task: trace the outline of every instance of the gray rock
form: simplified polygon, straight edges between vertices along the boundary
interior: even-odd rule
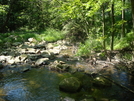
[[[73,77],[69,77],[71,78],[66,78],[59,83],[59,88],[64,91],[71,92],[77,92],[81,86],[81,83],[77,78]]]
[[[25,49],[19,48],[16,50],[20,53],[25,53],[26,52]]]
[[[27,53],[32,53],[30,54],[35,53],[36,53],[36,49],[32,48],[28,48],[24,51]]]
[[[59,54],[61,50],[59,49],[49,49],[48,52],[55,54],[53,55],[58,55]]]
[[[46,47],[48,49],[53,49],[54,47],[53,43],[48,43]]]
[[[33,38],[28,38],[28,41],[32,43],[33,42],[37,42],[37,40]]]
[[[22,62],[27,59],[28,55],[24,54],[21,54],[19,57],[20,61]]]
[[[23,72],[27,71],[31,69],[31,65],[27,64],[23,64],[25,65],[21,65],[17,67],[19,70],[19,72]]]
[[[35,65],[40,65],[45,63],[43,62],[46,62],[50,59],[48,58],[40,58],[42,59],[38,59],[35,63]]]

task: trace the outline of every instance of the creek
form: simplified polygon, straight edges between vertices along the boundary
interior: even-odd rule
[[[76,100],[77,101],[91,101],[89,100],[81,100],[84,96],[91,95],[97,100],[95,101],[134,101],[134,93],[130,91],[134,91],[134,77],[128,74],[128,71],[119,70],[118,68],[113,67],[109,67],[110,69],[110,73],[106,71],[102,72],[104,73],[108,73],[108,79],[113,80],[111,81],[110,81],[112,85],[108,87],[98,87],[92,86],[91,91],[86,91],[82,89],[78,92],[74,93],[70,93],[64,92],[59,89],[59,83],[63,78],[68,77],[68,73],[61,73],[49,70],[48,68],[45,67],[41,68],[33,68],[29,71],[21,73],[15,73],[5,76],[1,79],[0,80],[0,98],[4,99],[2,100],[5,101],[74,101],[74,100],[61,100],[62,98],[69,97]],[[88,64],[84,62],[75,61],[70,60],[70,64],[75,65],[81,65],[81,67],[86,68],[88,67]],[[69,49],[62,52],[63,53],[67,53],[71,55],[73,55],[69,47]],[[100,66],[98,68],[94,68],[91,70],[95,71],[101,66]],[[90,69],[85,69],[85,71],[88,71]],[[100,63],[104,61],[98,61]],[[74,75],[70,73],[69,75]],[[60,59],[63,60],[63,58]]]
[[[59,85],[58,87],[59,81],[60,81],[63,74],[58,73],[50,71],[44,68],[45,69],[33,69],[30,71],[20,74],[14,74],[3,78],[0,82],[0,95],[5,99],[8,101],[60,101],[61,97],[64,96],[69,96],[75,99],[78,99],[75,101],[79,101],[79,100],[83,94],[90,94],[96,97],[97,101],[100,99],[103,99],[99,101],[105,101],[103,98],[117,99],[119,101],[134,101],[134,94],[133,94],[126,90],[114,84],[110,87],[104,88],[94,88],[93,86],[93,92],[87,92],[81,91],[78,93],[71,94],[67,93],[65,93],[59,90]],[[115,70],[115,71],[112,76],[113,79],[118,83],[120,83],[130,89],[130,84],[128,75],[124,72],[120,72],[120,73]]]

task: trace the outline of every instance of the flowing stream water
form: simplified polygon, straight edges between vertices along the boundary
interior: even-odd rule
[[[0,93],[1,97],[8,101],[60,101],[62,95],[63,96],[70,96],[75,98],[73,99],[77,99],[76,101],[80,98],[80,94],[84,93],[86,93],[82,91],[78,93],[74,94],[65,94],[65,93],[60,91],[59,89],[59,85],[58,85],[61,79],[64,74],[53,72],[46,69],[31,69],[33,70],[24,73],[14,74],[3,78],[0,82]],[[134,101],[134,94],[133,94],[121,87],[115,84],[113,84],[112,87],[104,88],[93,88],[94,90],[94,92],[90,93],[85,92],[90,95],[90,94],[94,96],[98,99],[97,101],[101,98],[101,99],[103,98],[118,99],[118,101]],[[118,72],[115,68],[112,76],[113,80],[122,85],[129,88],[130,86],[130,81],[128,76],[126,72]],[[104,100],[100,100],[101,101],[106,101]],[[131,87],[130,89],[132,90]]]
[[[93,91],[91,92],[86,92],[81,90],[80,92],[71,94],[70,93],[66,93],[59,90],[59,83],[64,76],[64,73],[58,73],[51,71],[50,71],[45,68],[39,69],[33,69],[27,72],[22,73],[18,73],[10,75],[11,76],[6,76],[0,80],[0,97],[6,101],[61,101],[61,97],[65,97],[67,96],[71,97],[77,101],[81,101],[79,100],[83,94],[92,95],[98,100],[96,101],[111,101],[113,100],[112,99],[118,99],[112,101],[129,101],[134,101],[134,93],[132,93],[126,89],[118,85],[113,83],[111,87],[102,88],[98,88],[92,87]],[[133,77],[129,76],[127,72],[125,71],[119,71],[118,69],[114,68],[112,68],[112,70],[111,77],[113,81],[117,82],[117,83],[126,87],[131,90],[134,90],[134,87],[131,81],[133,81]],[[84,65],[86,64],[82,64],[80,65]]]

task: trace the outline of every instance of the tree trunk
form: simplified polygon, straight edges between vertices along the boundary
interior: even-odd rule
[[[123,21],[122,26],[122,32],[121,37],[122,39],[125,35],[125,25]],[[122,21],[126,20],[125,19],[125,9],[123,9],[122,12]],[[123,6],[124,8],[125,1],[126,0],[122,0]]]
[[[8,32],[8,23],[11,16],[10,17],[13,7],[13,3],[14,5],[15,0],[11,0],[10,2],[9,0],[9,9],[5,19],[5,21],[2,26],[0,30],[0,32],[5,33],[7,30]]]
[[[134,33],[134,0],[131,0],[131,4],[132,12],[132,16],[133,28],[133,35]],[[134,61],[134,52],[133,50],[132,61]]]
[[[111,39],[111,50],[114,50],[114,40],[115,30],[114,23],[115,25],[114,12],[114,1],[111,7],[111,11],[112,21],[112,26]]]
[[[103,21],[103,38],[104,36],[103,44],[104,50],[106,50],[105,37],[105,11],[104,4],[102,8]]]
[[[133,33],[134,31],[134,0],[131,0],[131,4],[132,12],[132,16],[133,28]]]

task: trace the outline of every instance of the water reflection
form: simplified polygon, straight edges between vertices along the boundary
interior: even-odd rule
[[[32,70],[25,73],[14,74],[10,76],[6,77],[0,81],[0,94],[7,95],[2,97],[9,101],[60,101],[60,97],[65,97],[67,96],[76,99],[76,101],[79,101],[79,97],[80,98],[85,95],[83,94],[85,93],[88,95],[92,95],[98,99],[97,101],[99,101],[100,98],[105,97],[103,98],[114,99],[119,99],[119,101],[132,101],[133,97],[133,94],[131,94],[125,91],[125,90],[118,86],[113,84],[111,87],[107,88],[92,88],[95,89],[91,92],[86,92],[82,90],[82,91],[77,93],[71,94],[66,93],[59,90],[59,85],[58,85],[62,78],[63,79],[65,76],[65,74],[60,74],[44,69],[32,69]],[[119,83],[123,83],[121,84],[125,86],[128,84],[128,77],[127,73],[123,72],[119,72],[115,69],[113,69],[112,78],[114,80]],[[66,77],[71,75],[72,74],[66,73]]]
[[[50,72],[44,69],[40,70],[35,69],[34,71],[34,69],[22,75],[16,75],[6,78],[2,81],[3,83],[4,84],[0,86],[4,89],[4,91],[7,96],[5,96],[5,100],[6,99],[9,101],[59,101],[60,96],[60,92],[58,86],[59,80],[57,74],[55,73]]]

